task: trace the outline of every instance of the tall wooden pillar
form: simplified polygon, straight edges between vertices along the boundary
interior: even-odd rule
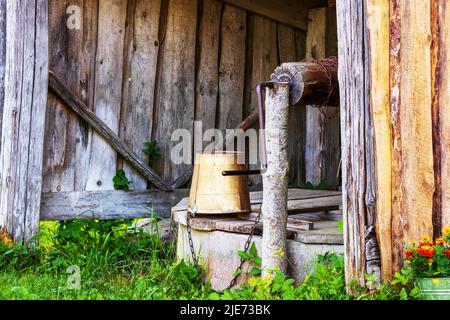
[[[341,119],[343,215],[344,219],[345,269],[347,283],[354,278],[361,285],[365,285],[365,273],[375,273],[380,279],[380,259],[378,245],[375,231],[376,217],[376,200],[374,138],[370,100],[368,46],[368,40],[365,19],[366,12],[364,2],[359,0],[336,1],[338,26],[339,60],[339,76]]]
[[[0,6],[0,45],[4,50],[4,59],[1,58],[2,49],[0,52],[0,71],[5,74],[0,79],[0,93],[4,87],[4,95],[0,103],[3,107],[2,114],[0,157],[0,225],[19,242],[28,240],[39,231],[39,221],[42,181],[42,169],[45,119],[46,112],[48,77],[48,9],[46,0],[0,1]]]

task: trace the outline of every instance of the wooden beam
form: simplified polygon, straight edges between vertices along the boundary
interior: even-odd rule
[[[170,217],[171,208],[183,198],[189,195],[189,189],[180,189],[173,192],[167,192],[160,190],[153,189],[144,191],[133,191],[129,192],[117,190],[107,191],[84,191],[49,193],[42,194],[42,204],[40,214],[41,221],[57,221],[77,219],[99,219],[103,220],[114,219],[145,218],[149,218],[152,210],[156,216]]]
[[[120,140],[116,133],[115,133],[92,111],[70,90],[50,71],[48,83],[49,88],[77,114],[96,130],[97,133],[102,137],[137,170],[142,174],[157,187],[166,191],[172,191],[172,188],[165,183],[158,174],[141,159],[125,144]]]
[[[314,7],[327,6],[327,0],[304,0],[300,1],[294,0],[283,0],[279,1],[265,0],[225,0],[223,1],[274,20],[303,30],[307,30],[308,20],[308,10]]]
[[[46,0],[29,0],[25,1],[7,1],[0,14],[1,37],[5,39],[4,82],[4,99],[0,103],[3,107],[3,125],[1,133],[0,164],[0,224],[19,242],[30,240],[39,230],[39,215],[41,200],[44,134],[48,87],[47,88],[48,66],[48,6]]]

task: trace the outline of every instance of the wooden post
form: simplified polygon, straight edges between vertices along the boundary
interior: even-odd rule
[[[266,89],[266,139],[267,161],[267,170],[263,175],[263,196],[262,213],[263,225],[262,264],[263,276],[268,275],[276,268],[285,273],[287,267],[286,252],[287,208],[288,168],[289,167],[288,160],[287,140],[288,130],[289,83],[285,82],[274,82],[274,87]]]
[[[345,275],[347,283],[354,279],[364,287],[366,273],[380,273],[380,267],[378,243],[375,235],[376,205],[374,157],[374,138],[370,100],[369,74],[370,68],[368,57],[367,44],[368,39],[365,24],[365,5],[361,0],[336,1],[338,25],[339,51],[339,70],[341,122],[342,157],[342,180],[345,256]]]
[[[0,15],[0,20],[6,18],[6,23],[0,23],[0,39],[6,34],[5,74],[4,83],[5,92],[3,102],[3,125],[1,133],[0,162],[0,224],[19,242],[31,239],[39,231],[39,219],[41,198],[44,133],[47,97],[48,57],[48,23],[47,15],[48,9],[46,0],[28,0],[24,1],[7,1],[5,15]]]

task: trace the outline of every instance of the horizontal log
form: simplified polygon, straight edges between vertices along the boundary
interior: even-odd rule
[[[62,192],[52,193],[46,193],[42,194],[42,200],[40,218],[43,221],[57,221],[77,219],[96,219],[107,220],[111,219],[148,218],[152,209],[155,215],[168,217],[173,206],[189,194],[189,189],[180,189],[173,192],[167,192],[160,190],[153,189],[144,191],[132,191],[128,192],[119,190],[105,191]]]
[[[284,63],[276,69],[272,77],[272,81],[285,81],[290,83],[290,105],[312,105],[339,106],[339,93],[338,70],[337,66],[329,65],[324,65],[311,61],[304,61],[302,62],[292,62]],[[330,80],[329,76],[331,76],[331,91],[330,88]]]
[[[120,139],[94,112],[88,108],[80,98],[69,89],[56,77],[54,73],[50,71],[49,74],[49,88],[78,115],[83,119],[103,138],[126,160],[155,186],[166,191],[172,191],[173,189],[164,182],[161,177],[124,143]]]

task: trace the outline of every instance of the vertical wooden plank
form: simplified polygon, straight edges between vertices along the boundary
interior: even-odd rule
[[[195,119],[203,122],[203,130],[209,129],[215,127],[219,85],[219,49],[220,31],[222,8],[222,4],[217,0],[203,0],[201,3],[201,15],[199,25],[197,47],[197,56],[198,66],[196,82],[196,98]]]
[[[144,147],[144,142],[151,139],[153,120],[154,93],[158,53],[159,49],[158,35],[161,4],[161,0],[137,0],[128,2],[129,19],[128,24],[129,29],[126,35],[126,48],[129,49],[125,58],[127,65],[126,72],[123,80],[124,84],[122,115],[121,119],[123,128],[121,128],[124,141],[133,151],[141,157],[146,158],[142,150]],[[133,181],[132,188],[135,190],[143,190],[147,189],[147,179],[141,175],[131,166],[125,162],[122,167],[126,173],[128,178]]]
[[[365,162],[366,151],[365,134],[366,114],[368,99],[364,98],[368,96],[364,73],[369,70],[365,59],[365,47],[364,3],[358,0],[340,1],[336,2],[338,26],[339,50],[339,69],[341,122],[342,160],[342,170],[344,233],[345,255],[345,277],[347,282],[354,279],[361,285],[365,284],[366,263],[365,246],[366,217],[369,213],[366,209],[366,178],[368,174]]]
[[[390,31],[389,18],[390,12],[389,3],[383,0],[371,0],[367,2],[367,24],[369,32],[370,78],[370,102],[373,114],[373,122],[376,144],[376,151],[375,168],[377,180],[376,186],[377,198],[376,216],[377,220],[377,233],[379,241],[381,254],[381,268],[385,279],[391,278],[392,262],[391,217],[391,190],[392,186],[391,179],[391,163],[392,159],[391,151],[392,147],[390,107],[390,72],[389,68],[390,50],[389,43]]]
[[[433,220],[435,229],[435,235],[439,236],[442,228],[450,225],[450,179],[448,179],[448,173],[450,169],[450,110],[448,104],[450,100],[450,86],[448,73],[450,69],[450,5],[447,1],[439,0],[432,0],[432,22],[433,26],[432,58],[433,112],[433,131],[435,166],[435,192]]]
[[[339,111],[334,107],[324,107],[324,113],[327,115],[323,121],[324,131],[323,135],[322,168],[322,177],[327,183],[327,189],[337,190],[340,185],[340,180],[338,174],[340,158],[340,148],[341,144],[340,139],[340,120]],[[337,28],[336,11],[335,7],[326,8],[326,23],[325,28],[326,32],[325,43],[325,53],[326,57],[337,56],[338,54]]]
[[[331,107],[323,107],[322,111],[316,106],[306,106],[307,119],[305,163],[306,169],[306,180],[314,184],[318,184],[325,179],[328,189],[336,189],[339,185],[339,179],[337,174],[340,158],[340,119],[337,110]],[[310,10],[309,15],[309,23],[306,43],[307,59],[319,59],[337,55],[337,37],[336,30],[337,26],[336,19],[335,8],[319,8]]]
[[[324,118],[319,109],[315,106],[306,106],[306,139],[305,162],[305,175],[306,181],[316,185],[323,179],[322,172],[323,160],[322,162],[323,154],[322,154],[324,139]],[[327,8],[318,8],[309,10],[309,19],[306,42],[306,59],[319,59],[326,57],[326,26]]]
[[[96,61],[95,84],[95,91],[94,104],[96,113],[114,132],[118,133],[121,99],[122,85],[124,40],[127,0],[113,0],[115,1],[99,0],[98,23],[98,35]],[[96,190],[112,190],[113,186],[112,179],[116,173],[117,153],[95,132],[93,133],[86,189],[87,191]]]
[[[161,65],[161,76],[160,80],[156,114],[154,127],[155,137],[161,147],[162,158],[157,167],[165,180],[173,180],[183,173],[189,166],[184,164],[178,165],[171,162],[171,148],[179,142],[170,141],[173,131],[177,129],[186,129],[192,133],[195,107],[195,51],[197,16],[197,1],[175,0],[169,0],[167,26]]]
[[[293,106],[289,108],[288,129],[288,143],[289,165],[289,185],[298,187],[304,185],[304,160],[305,138],[306,129],[305,126],[305,108],[302,106]],[[278,24],[278,46],[280,63],[289,62],[300,61],[305,58],[306,34],[304,31],[298,30],[297,31],[293,28],[282,24]]]
[[[222,18],[221,33],[221,45],[219,75],[219,100],[216,127],[220,129],[231,129],[236,127],[243,119],[243,110],[245,62],[246,13],[246,11],[230,5],[225,4]]]
[[[252,56],[251,83],[250,110],[257,110],[258,105],[256,91],[256,86],[260,83],[269,80],[271,75],[278,64],[277,31],[277,26],[275,22],[262,16],[255,15],[253,19],[253,31]],[[255,185],[261,184],[261,177],[257,176],[250,176],[249,179],[250,184]],[[256,165],[249,167],[254,168],[260,167]]]
[[[2,142],[0,152],[0,224],[18,241],[30,240],[39,231],[39,219],[42,184],[42,168],[44,133],[47,93],[48,65],[48,12],[47,1],[41,0],[28,0],[23,2],[12,1],[6,2],[6,23],[7,27],[6,40],[5,71],[5,89],[3,123],[1,138]]]
[[[395,14],[398,9],[400,30],[391,28],[391,37],[400,37],[400,49],[398,59],[393,59],[391,68],[396,69],[390,73],[399,75],[400,88],[395,82],[391,84],[391,103],[397,102],[392,106],[391,113],[394,120],[393,125],[398,132],[394,132],[393,145],[401,148],[394,148],[394,163],[392,175],[394,181],[399,183],[392,186],[393,198],[392,233],[393,237],[394,269],[398,270],[402,263],[403,246],[402,241],[410,242],[418,239],[422,235],[432,235],[432,203],[434,188],[431,111],[431,69],[430,42],[431,38],[430,15],[430,3],[416,0],[411,1],[402,1],[392,7]]]
[[[278,48],[279,54],[279,64],[286,62],[296,62],[296,36],[295,29],[289,26],[278,23],[277,26]]]
[[[439,0],[431,0],[431,7],[431,60],[432,112],[432,119],[433,125],[432,129],[433,139],[433,158],[435,186],[435,191],[433,197],[433,214],[432,218],[433,222],[433,232],[436,237],[440,235],[442,228],[442,203],[443,196],[442,192],[441,171],[441,153],[442,155],[441,140],[440,99],[439,93],[440,81],[440,70],[441,64],[439,59],[440,57],[440,42],[441,30],[440,11],[439,9],[440,5]]]
[[[4,87],[5,71],[6,39],[6,0],[0,0],[0,135],[2,130],[2,124],[4,104]],[[0,149],[1,147],[1,138],[0,140]]]
[[[289,184],[298,187],[303,187],[305,183],[305,159],[306,137],[306,108],[303,106],[292,106],[289,111],[289,140],[288,142],[289,146],[288,150],[290,162]],[[295,54],[296,61],[303,61],[306,57],[306,31],[297,29],[295,32]]]
[[[88,106],[93,106],[94,76],[97,24],[97,1],[80,0],[74,1],[62,1],[50,0],[49,5],[49,37],[50,41],[49,60],[50,70],[63,79],[68,87],[80,96]],[[48,102],[45,139],[43,192],[53,192],[79,190],[84,190],[85,186],[91,134],[90,128],[73,113],[68,110],[57,98],[50,94],[48,98]],[[79,29],[69,29],[66,25],[70,16],[66,11],[69,6],[76,6],[80,8],[82,22]]]

